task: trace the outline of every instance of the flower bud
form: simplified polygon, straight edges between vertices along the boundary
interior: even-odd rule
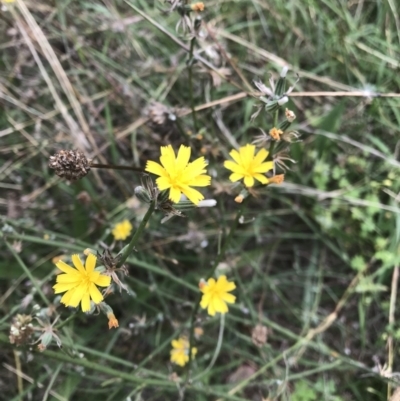
[[[282,70],[279,78],[275,88],[274,95],[279,98],[283,96],[285,92],[286,86],[285,84],[287,71],[288,71],[288,67],[285,66]]]
[[[134,190],[135,194],[138,198],[140,200],[146,203],[151,203],[152,199],[151,196],[147,190],[142,186],[136,186]]]

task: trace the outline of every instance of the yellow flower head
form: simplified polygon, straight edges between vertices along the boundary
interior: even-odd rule
[[[87,313],[90,309],[90,300],[97,304],[103,300],[103,296],[97,287],[109,287],[111,280],[110,276],[106,276],[95,270],[96,260],[96,256],[92,254],[88,255],[84,267],[78,254],[72,255],[72,261],[75,268],[70,266],[60,259],[55,265],[65,274],[59,274],[56,279],[56,283],[53,288],[56,294],[65,292],[60,301],[66,306],[77,307],[81,302],[82,311]]]
[[[227,303],[233,304],[237,298],[235,296],[228,293],[236,288],[235,283],[227,281],[226,275],[223,275],[218,278],[217,282],[214,278],[210,278],[207,283],[202,281],[199,286],[200,290],[203,294],[200,305],[203,309],[207,309],[208,315],[214,316],[218,312],[222,314],[228,313],[228,308]]]
[[[204,197],[200,192],[190,187],[204,187],[210,185],[211,177],[205,174],[207,164],[203,156],[190,163],[191,148],[181,145],[176,158],[172,145],[161,147],[161,155],[160,159],[161,165],[153,161],[148,161],[145,170],[159,176],[156,181],[158,187],[160,191],[169,189],[169,199],[175,203],[179,203],[182,192],[192,203],[197,205]]]
[[[233,172],[229,177],[232,182],[235,182],[244,179],[244,183],[246,187],[253,187],[255,182],[254,179],[255,179],[266,185],[269,181],[267,177],[261,174],[273,169],[274,164],[272,161],[264,162],[268,155],[268,151],[264,149],[260,149],[258,153],[255,156],[255,145],[248,144],[245,146],[239,148],[239,151],[233,149],[230,153],[230,156],[235,160],[233,161],[229,160],[224,162],[224,167]]]
[[[171,362],[176,364],[182,367],[189,361],[189,342],[186,337],[182,336],[178,340],[174,340],[171,342],[172,348],[170,352],[170,358]],[[191,353],[193,358],[197,353],[197,348],[192,346]]]
[[[121,222],[116,224],[113,229],[112,231],[113,237],[114,235],[115,240],[124,240],[129,236],[131,232],[133,227],[129,220],[126,220],[126,219]]]

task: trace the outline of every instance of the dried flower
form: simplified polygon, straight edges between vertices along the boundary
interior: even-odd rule
[[[126,219],[121,222],[116,224],[112,230],[112,234],[113,234],[115,240],[125,240],[131,233],[133,227],[129,220]]]
[[[103,263],[106,270],[106,275],[110,276],[113,282],[119,287],[120,291],[125,290],[128,294],[130,291],[126,284],[121,281],[117,273],[121,273],[126,276],[128,275],[128,268],[124,265],[118,268],[118,265],[121,254],[117,255],[117,257],[113,257],[111,253],[108,249],[105,249],[102,254],[97,252],[97,256],[101,261]],[[107,309],[107,316],[110,313]]]
[[[56,333],[57,329],[54,328],[54,326],[60,317],[58,315],[53,322],[54,323],[45,322],[38,318],[35,319],[39,322],[42,332],[43,332],[39,338],[36,342],[40,342],[41,343],[37,346],[40,351],[44,351],[48,346],[51,342],[54,339],[59,347],[62,347],[62,342],[60,338]]]
[[[269,183],[272,184],[281,184],[284,180],[284,174],[278,174],[280,175],[276,175],[270,178],[269,179]]]
[[[270,136],[276,141],[280,141],[281,140],[281,136],[283,133],[283,131],[282,130],[275,127],[273,127],[269,132]]]
[[[171,362],[176,364],[182,367],[189,361],[189,341],[184,335],[177,340],[171,341],[172,349],[170,352],[170,358]],[[192,347],[191,349],[192,357],[194,357],[197,353],[197,347]]]
[[[285,114],[286,118],[290,123],[294,121],[296,117],[295,113],[292,111],[286,108],[285,110]]]
[[[233,172],[229,178],[232,182],[235,182],[244,179],[244,183],[246,187],[253,187],[255,182],[254,178],[264,184],[268,184],[269,180],[263,173],[273,169],[274,165],[273,161],[264,162],[268,155],[268,151],[262,148],[255,156],[255,146],[248,144],[246,146],[240,147],[239,151],[233,150],[230,152],[230,156],[235,160],[233,161],[228,160],[224,162],[224,167]]]
[[[82,311],[87,313],[90,309],[90,303],[91,299],[96,305],[103,300],[103,296],[97,287],[109,287],[111,280],[110,276],[106,276],[95,270],[96,261],[97,259],[95,255],[91,254],[88,255],[84,267],[81,261],[79,255],[75,254],[71,258],[75,268],[70,266],[61,260],[55,264],[65,274],[59,274],[56,279],[56,283],[53,287],[56,294],[66,292],[60,300],[65,306],[77,307],[81,302]]]
[[[192,11],[200,12],[204,11],[204,9],[205,7],[203,2],[198,2],[196,3],[195,3],[191,5],[190,6],[190,7]]]
[[[182,193],[192,202],[197,205],[204,197],[200,192],[190,187],[202,187],[210,185],[211,177],[205,174],[207,164],[203,156],[190,163],[191,148],[181,145],[177,157],[171,145],[161,147],[161,155],[160,159],[161,165],[153,161],[148,161],[145,170],[156,175],[161,176],[155,181],[160,191],[169,190],[169,199],[175,203],[179,203]]]
[[[235,289],[236,285],[232,282],[228,281],[225,275],[221,275],[217,280],[210,278],[206,283],[204,280],[200,282],[199,286],[200,290],[203,294],[200,305],[203,309],[207,309],[208,315],[213,316],[217,313],[225,314],[228,310],[227,303],[233,304],[237,298],[229,292]]]
[[[235,197],[234,201],[237,203],[239,203],[239,204],[243,202],[244,198],[245,197],[241,194],[239,194],[239,195]]]
[[[59,152],[49,158],[49,167],[55,170],[55,172],[58,176],[63,177],[71,181],[76,181],[85,176],[89,173],[90,169],[91,160],[87,159],[85,155],[81,151],[77,150],[60,150]]]
[[[108,313],[110,314],[107,314],[108,319],[109,319],[108,323],[109,329],[114,328],[118,328],[119,326],[118,321],[113,313]]]

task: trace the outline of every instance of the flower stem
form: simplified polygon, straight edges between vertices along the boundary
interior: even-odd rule
[[[59,324],[55,326],[55,329],[59,330],[76,317],[77,317],[78,313],[76,312],[74,312],[67,318],[63,321],[59,323]]]
[[[193,87],[193,72],[192,68],[194,60],[193,57],[194,47],[196,39],[194,36],[191,40],[190,45],[188,64],[188,78],[190,103],[192,114],[193,121],[195,132],[196,134],[198,131],[198,124],[197,119],[194,102]]]
[[[132,238],[130,242],[125,249],[117,265],[117,268],[120,268],[125,262],[134,248],[134,247],[141,235],[141,234],[145,227],[150,217],[155,209],[155,207],[156,199],[153,199],[144,217]]]
[[[276,141],[272,141],[268,151],[269,152],[267,157],[266,161],[272,161],[273,159],[275,144],[276,146]],[[274,127],[276,127],[278,126],[279,108],[274,114]]]
[[[226,238],[223,245],[208,274],[207,279],[213,276],[219,264],[225,255],[225,253],[237,228],[241,216],[244,208],[245,199],[241,204],[229,233]],[[190,322],[190,330],[189,345],[189,349],[191,349],[193,345],[194,335],[194,330],[195,318],[199,309],[202,294],[200,293],[198,296],[196,303],[191,315]],[[192,356],[189,351],[189,360],[187,366],[185,384],[187,384],[189,380],[189,376],[192,360]]]
[[[135,171],[144,173],[144,169],[139,167],[129,166],[115,165],[107,164],[91,163],[90,166],[92,168],[115,169],[113,170],[124,170]]]
[[[210,363],[207,368],[193,379],[194,382],[198,381],[198,380],[210,371],[214,365],[219,354],[221,349],[223,338],[225,323],[225,314],[220,314],[220,327],[217,344],[214,354]]]

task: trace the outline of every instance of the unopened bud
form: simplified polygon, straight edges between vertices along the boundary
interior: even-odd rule
[[[145,188],[141,186],[137,186],[134,190],[136,196],[142,201],[146,203],[151,203],[152,199],[151,200],[151,196],[149,193]]]

